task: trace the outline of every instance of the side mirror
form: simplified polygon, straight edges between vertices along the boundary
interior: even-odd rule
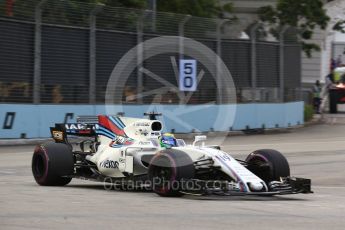
[[[195,144],[202,141],[206,141],[207,140],[207,136],[203,135],[199,136],[195,136],[195,141],[194,139],[193,146],[197,145]]]

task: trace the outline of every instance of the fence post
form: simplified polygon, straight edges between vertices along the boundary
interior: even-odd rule
[[[33,103],[38,105],[41,101],[41,43],[42,37],[41,39],[42,30],[41,32],[42,16],[42,7],[46,0],[42,0],[36,5],[35,10],[35,21],[34,52],[34,69],[33,90]]]
[[[297,28],[293,28],[295,29],[295,33],[297,34],[298,44],[300,50],[299,54],[300,66],[300,71],[299,75],[300,73],[299,89],[299,100],[302,101],[304,100],[303,96],[302,87],[302,78],[303,74],[302,59],[302,52],[300,51],[304,50],[302,48],[302,43],[299,36],[298,37],[298,32]]]
[[[284,26],[280,32],[279,35],[279,76],[280,90],[279,95],[280,93],[280,97],[279,97],[281,102],[284,103],[285,88],[284,75],[285,77],[284,71],[285,71],[284,67],[285,61],[284,54],[285,56],[284,47],[284,35],[288,28],[287,26]]]
[[[255,101],[256,97],[257,83],[257,54],[256,50],[257,36],[256,32],[260,25],[261,24],[257,23],[251,28],[250,34],[251,42],[251,78],[252,96],[252,101]]]
[[[184,58],[184,27],[185,25],[191,17],[191,15],[186,15],[183,20],[179,23],[179,56],[180,60]]]
[[[217,94],[217,104],[221,104],[222,102],[222,93],[221,74],[221,67],[222,49],[222,40],[221,36],[222,36],[221,30],[225,23],[229,22],[231,20],[226,19],[222,20],[221,18],[217,23],[217,28],[216,32],[217,36],[217,57],[218,55],[216,62],[216,76]]]
[[[184,57],[184,27],[185,25],[191,17],[191,15],[186,15],[183,19],[179,24],[178,28],[179,30],[179,57],[178,64],[179,66],[179,61],[183,59]],[[186,101],[180,100],[179,104],[187,103]],[[177,82],[178,84],[178,80],[177,78]]]
[[[137,26],[137,73],[137,103],[139,104],[143,104],[143,99],[142,95],[143,89],[143,74],[141,70],[141,69],[143,65],[144,56],[143,37],[143,30],[144,24],[143,22],[148,11],[146,10],[138,17]]]
[[[142,95],[143,89],[143,74],[141,70],[142,66],[143,66],[144,56],[143,38],[144,34],[144,23],[146,16],[153,12],[149,10],[145,10],[138,18],[137,25],[137,73],[137,103],[139,104],[143,104],[143,99]]]
[[[152,32],[155,32],[156,30],[156,23],[157,11],[156,13],[157,9],[157,4],[156,0],[148,0],[148,4],[149,10],[150,10],[152,14],[151,23],[152,25],[151,26]]]
[[[96,102],[96,14],[100,12],[103,8],[103,5],[99,4],[98,4],[91,10],[89,19],[90,21],[89,42],[89,104],[95,104]]]

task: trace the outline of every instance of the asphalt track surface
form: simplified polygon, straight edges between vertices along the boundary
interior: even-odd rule
[[[292,174],[298,176],[312,179],[314,194],[301,194],[269,198],[245,197],[238,197],[226,200],[201,200],[186,198],[163,198],[149,192],[143,192],[105,191],[102,183],[74,180],[66,187],[41,187],[36,184],[31,174],[30,166],[33,146],[18,146],[0,147],[0,229],[136,229],[253,229],[258,230],[265,229],[345,229],[345,126],[318,125],[296,130],[289,133],[231,137],[227,139],[223,145],[223,149],[232,153],[236,157],[244,159],[248,153],[256,149],[271,148],[276,149],[284,153],[289,160]]]

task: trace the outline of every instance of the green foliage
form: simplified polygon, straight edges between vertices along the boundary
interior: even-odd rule
[[[71,20],[65,12],[69,11],[73,11],[73,14],[84,14],[87,8],[92,8],[94,5],[99,4],[107,7],[120,7],[140,9],[147,9],[148,0],[48,0],[44,5],[44,12],[46,17],[50,19],[50,21],[67,21],[69,24]],[[183,14],[188,14],[194,16],[214,18],[215,17],[225,18],[226,13],[232,12],[233,8],[231,3],[223,4],[222,5],[221,0],[157,0],[157,10],[159,11]],[[16,0],[14,5],[15,17],[34,18],[35,7],[41,0]],[[0,14],[5,16],[5,4],[0,4]],[[82,22],[77,24],[86,24]],[[79,18],[78,20],[84,20]]]
[[[304,110],[304,121],[307,122],[311,120],[312,120],[314,113],[314,109],[312,105],[305,105]]]
[[[300,37],[304,40],[308,40],[311,39],[315,28],[318,27],[322,29],[326,28],[330,19],[323,8],[323,2],[320,0],[279,0],[275,9],[271,6],[267,6],[260,8],[258,12],[260,20],[264,22],[268,22],[272,27],[278,27],[282,28],[283,25],[291,26],[296,28]],[[308,57],[310,57],[313,51],[321,50],[318,46],[319,45],[303,42],[302,47]]]
[[[220,0],[157,0],[157,10],[159,11],[176,13],[183,14],[187,14],[195,16],[204,17],[224,17],[224,12],[232,12],[233,8],[231,2],[223,5]],[[123,7],[143,9],[147,7],[147,0],[75,0],[81,2],[94,3],[98,3],[103,4],[106,6],[119,7]]]
[[[138,19],[143,15],[143,10],[147,9],[148,0],[45,0],[41,6],[42,12],[42,20],[44,23],[59,24],[86,27],[90,26],[90,12],[97,12],[97,28],[108,29],[119,29],[125,31],[136,31]],[[154,32],[169,33],[176,33],[179,21],[185,17],[182,14],[187,14],[195,16],[212,18],[217,17],[225,18],[225,12],[232,12],[232,4],[221,4],[221,0],[157,0],[157,10],[162,11],[181,14],[181,15],[167,14],[158,14],[155,27],[152,27],[152,21],[148,16],[146,19],[148,26],[144,25],[146,32],[150,31],[154,29]],[[35,11],[36,7],[42,0],[16,0],[14,4],[14,8],[12,17],[19,19],[31,20],[35,20]],[[216,25],[202,24],[201,28],[196,29],[198,36],[204,32],[209,28],[216,28]],[[6,16],[6,9],[5,4],[0,4],[0,16]],[[174,28],[169,31],[166,28],[167,23]],[[129,10],[116,7],[130,8],[139,10]],[[96,7],[96,5],[102,6],[104,7]]]
[[[103,4],[106,6],[119,7],[137,8],[142,9],[146,7],[146,5],[147,1],[145,0],[72,0],[75,1],[85,3],[91,3],[96,4],[94,3]]]
[[[258,9],[258,13],[260,20],[264,22],[268,22],[272,24],[276,23],[277,21],[277,13],[275,9],[271,6],[265,6]]]
[[[333,26],[333,30],[338,31],[344,33],[345,33],[345,20],[341,20],[339,21]]]
[[[319,51],[321,50],[319,46],[316,44],[304,42],[302,42],[302,46],[304,51],[308,57],[311,57],[312,56],[312,52],[315,51]]]
[[[100,2],[106,5],[106,6],[119,7],[137,8],[142,9],[146,8],[146,6],[147,0],[99,0],[99,2]]]
[[[104,29],[119,28],[132,31],[136,29],[136,23],[138,16],[136,11],[131,12],[129,11],[113,8],[111,7],[121,7],[145,9],[147,0],[48,0],[42,3],[42,19],[44,23],[60,24],[78,26],[88,27],[90,23],[90,12],[94,9],[97,4],[105,6],[106,9],[98,13],[97,26]],[[13,15],[14,18],[35,20],[35,8],[42,0],[17,0],[14,2]],[[0,15],[5,15],[5,4],[0,4]]]
[[[195,16],[204,17],[219,17],[223,18],[225,12],[231,12],[233,8],[231,3],[226,4],[221,6],[220,0],[163,0],[157,0],[157,9],[158,11],[178,13],[181,14],[187,14]]]
[[[39,2],[39,0],[15,0],[17,1],[13,2],[13,10],[11,18],[12,17],[16,17],[20,19],[27,20],[34,20],[35,14],[35,7]],[[6,13],[7,9],[6,5],[7,1],[3,0],[0,0],[0,16],[7,16]]]

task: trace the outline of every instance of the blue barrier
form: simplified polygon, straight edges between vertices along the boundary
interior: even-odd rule
[[[118,112],[124,112],[125,116],[134,117],[143,117],[144,112],[154,111],[164,114],[160,119],[165,127],[164,131],[169,131],[173,130],[178,133],[190,133],[193,129],[196,131],[208,131],[212,130],[217,131],[242,130],[248,128],[269,128],[295,126],[303,123],[303,116],[304,102],[290,102],[292,103],[272,104],[249,104],[227,105],[117,105],[113,106],[95,105],[33,105],[11,104],[1,104],[0,109],[0,138],[17,138],[24,137],[29,138],[46,137],[50,137],[49,127],[54,125],[54,123],[75,122],[76,117],[80,115],[115,114]]]

